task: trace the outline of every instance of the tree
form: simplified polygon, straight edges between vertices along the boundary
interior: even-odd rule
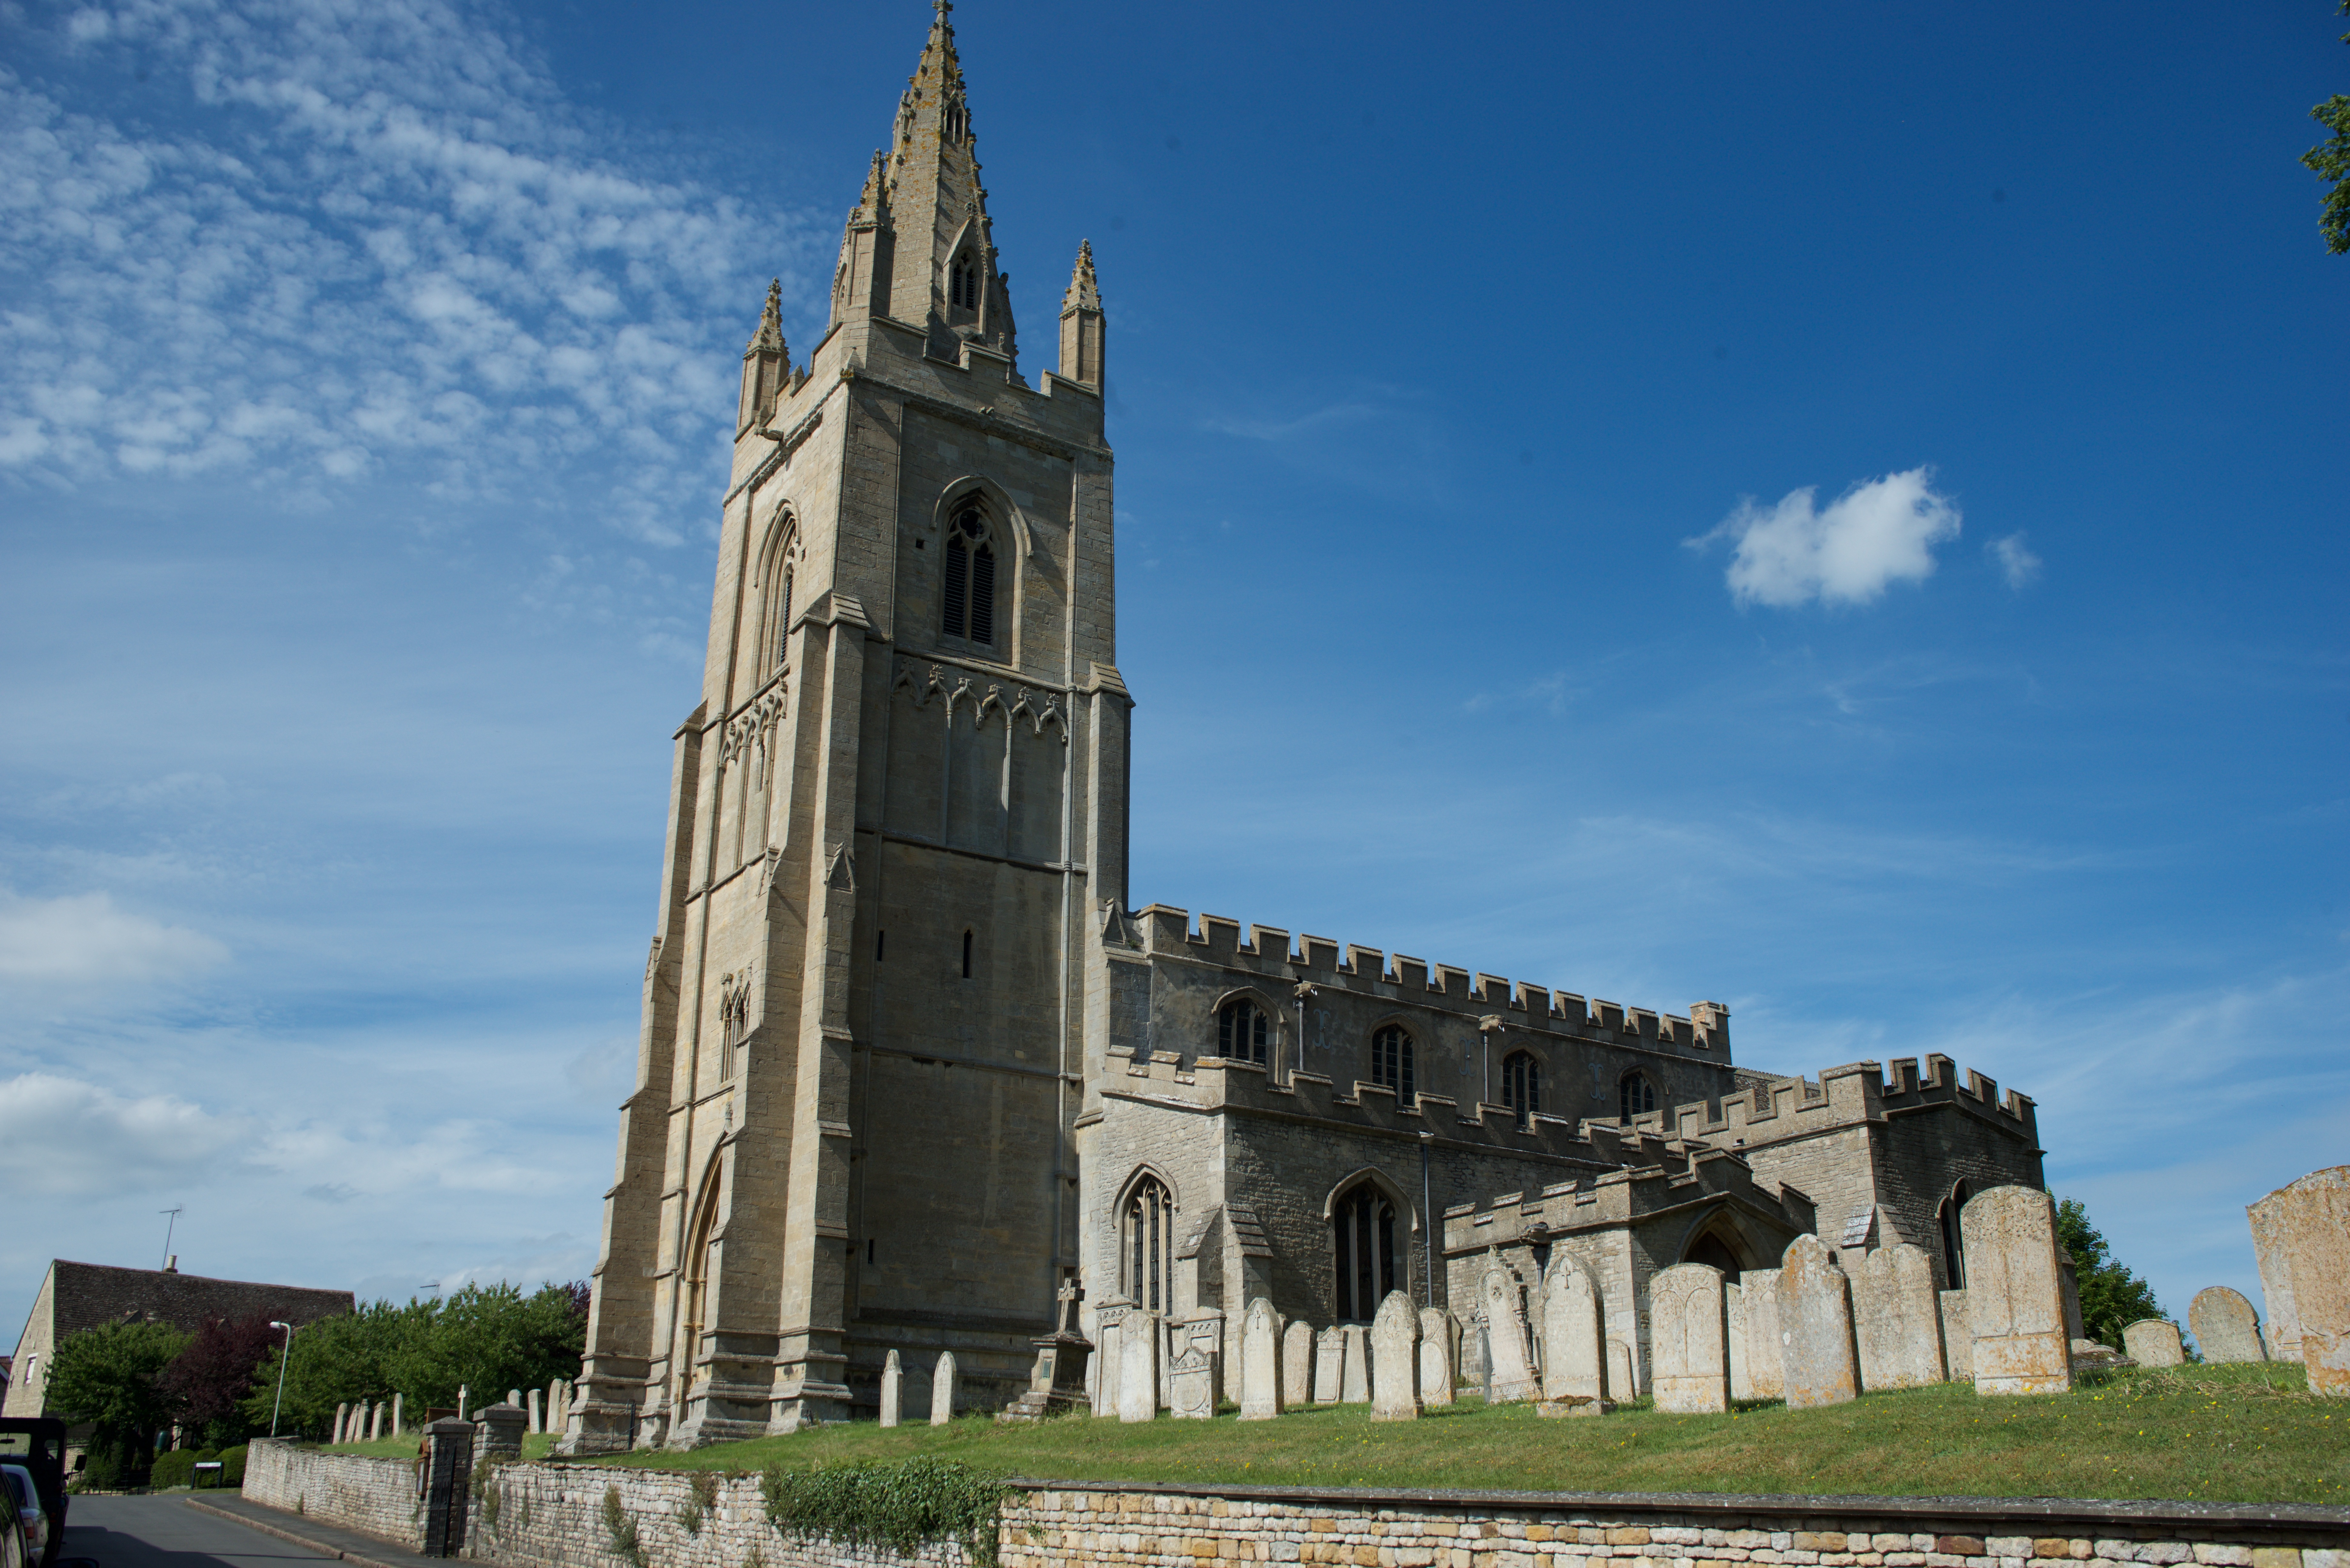
[[[2331,254],[2350,254],[2350,96],[2337,94],[2310,109],[2310,116],[2333,132],[2331,139],[2312,148],[2300,160],[2331,187],[2321,210],[2321,228]],[[2342,0],[2341,14],[2350,15],[2350,0]],[[2342,41],[2350,45],[2350,34],[2345,34]]]
[[[2167,1319],[2150,1285],[2110,1255],[2110,1244],[2091,1224],[2083,1203],[2067,1198],[2059,1203],[2056,1219],[2056,1235],[2074,1262],[2079,1288],[2084,1330],[2092,1340],[2119,1348],[2124,1329],[2130,1324],[2147,1319]]]
[[[238,1321],[217,1320],[204,1324],[163,1375],[163,1387],[178,1402],[182,1424],[197,1429],[196,1446],[215,1449],[228,1446],[267,1429],[265,1422],[256,1424],[244,1407],[255,1386],[256,1374],[279,1342],[282,1332],[270,1326],[273,1318],[282,1315],[283,1308],[261,1312]]]
[[[143,1475],[151,1459],[156,1434],[177,1417],[177,1401],[163,1383],[163,1374],[188,1344],[189,1336],[167,1323],[132,1320],[105,1324],[68,1335],[57,1345],[49,1369],[46,1398],[53,1408],[71,1420],[95,1423],[90,1449],[111,1458],[127,1476]]]

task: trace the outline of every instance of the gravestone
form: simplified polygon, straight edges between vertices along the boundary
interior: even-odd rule
[[[1850,1402],[1858,1396],[1858,1367],[1852,1326],[1847,1278],[1817,1236],[1805,1234],[1790,1245],[1783,1259],[1777,1292],[1785,1404],[1792,1410]]]
[[[1420,1310],[1420,1338],[1418,1355],[1419,1395],[1423,1407],[1430,1405],[1451,1405],[1454,1401],[1451,1319],[1444,1311],[1431,1306]]]
[[[880,1379],[879,1395],[879,1425],[885,1428],[896,1428],[899,1423],[902,1388],[902,1370],[899,1352],[893,1347],[887,1354]]]
[[[1607,1343],[1607,1401],[1620,1405],[1638,1397],[1638,1366],[1630,1344],[1623,1339],[1610,1338]]]
[[[1507,1271],[1496,1265],[1485,1272],[1480,1294],[1487,1326],[1487,1353],[1490,1359],[1489,1401],[1496,1404],[1525,1401],[1538,1397],[1540,1390],[1533,1376],[1526,1323],[1516,1279]]]
[[[1488,1336],[1482,1306],[1471,1302],[1455,1345],[1455,1371],[1457,1383],[1462,1386],[1483,1388],[1489,1384],[1490,1358],[1487,1349]]]
[[[1564,1247],[1555,1247],[1544,1284],[1542,1397],[1544,1403],[1569,1407],[1561,1413],[1600,1415],[1607,1394],[1603,1310],[1595,1280]]]
[[[393,1397],[391,1404],[391,1435],[397,1437],[404,1434],[403,1407],[404,1396],[397,1393]]]
[[[348,1420],[348,1403],[338,1403],[333,1420],[330,1446],[343,1444]]]
[[[1748,1366],[1746,1314],[1742,1283],[1726,1282],[1723,1288],[1731,1397],[1733,1401],[1755,1398]]]
[[[2213,1286],[2198,1293],[2189,1304],[2189,1322],[2205,1361],[2211,1363],[2248,1363],[2266,1360],[2257,1314],[2249,1300],[2240,1293],[2226,1286]]]
[[[370,1441],[380,1440],[385,1435],[384,1428],[388,1418],[389,1407],[385,1402],[377,1401],[372,1407],[370,1428]]]
[[[1240,1395],[1240,1420],[1274,1419],[1283,1412],[1280,1358],[1281,1325],[1270,1300],[1260,1296],[1249,1302],[1242,1327]]]
[[[1722,1273],[1708,1264],[1689,1262],[1661,1270],[1652,1280],[1649,1290],[1651,1375],[1656,1409],[1671,1414],[1726,1413],[1729,1400],[1726,1315]]]
[[[1169,1363],[1170,1407],[1174,1417],[1180,1419],[1209,1419],[1215,1411],[1215,1360],[1201,1340],[1186,1336],[1176,1341],[1176,1353]]]
[[[1315,1335],[1309,1323],[1301,1320],[1289,1324],[1283,1335],[1281,1370],[1283,1407],[1301,1408],[1313,1402],[1313,1366],[1315,1353]]]
[[[2017,1395],[2069,1392],[2072,1386],[2071,1354],[2055,1236],[2054,1199],[2043,1189],[2016,1186],[1992,1188],[1970,1199],[1960,1213],[1974,1388],[1979,1395]]]
[[[1117,1381],[1117,1413],[1123,1423],[1153,1421],[1158,1406],[1158,1336],[1156,1321],[1146,1314],[1129,1310],[1121,1326],[1120,1355]]]
[[[1371,1419],[1380,1421],[1417,1419],[1421,1410],[1418,1391],[1419,1319],[1408,1296],[1399,1291],[1391,1293],[1381,1302],[1370,1330]]]
[[[524,1402],[522,1394],[519,1389],[509,1389],[504,1403],[519,1409],[523,1407]]]
[[[543,1434],[546,1429],[546,1407],[542,1404],[542,1391],[535,1387],[527,1395],[527,1412],[529,1431],[534,1434]]]
[[[1949,1380],[1971,1383],[1973,1377],[1972,1336],[1966,1312],[1966,1291],[1960,1289],[1939,1292],[1939,1302]]]
[[[2130,1324],[2124,1331],[2125,1354],[2143,1366],[2158,1367],[2178,1366],[2184,1364],[2183,1345],[2178,1327],[2168,1320],[2150,1319]]]
[[[1341,1403],[1367,1403],[1370,1399],[1367,1333],[1362,1324],[1343,1324],[1342,1343],[1343,1352]]]
[[[546,1431],[562,1432],[565,1428],[561,1402],[561,1379],[550,1379],[545,1393]]]
[[[2298,1358],[2305,1366],[2310,1391],[2324,1397],[2350,1397],[2350,1164],[2314,1171],[2268,1195],[2248,1209],[2270,1319],[2270,1330],[2278,1356]]]
[[[997,1411],[997,1422],[1009,1424],[1032,1423],[1085,1404],[1098,1409],[1098,1387],[1103,1372],[1094,1345],[1077,1327],[1081,1291],[1074,1275],[1065,1276],[1056,1292],[1058,1306],[1054,1331],[1030,1340],[1035,1352],[1027,1386],[1013,1402]],[[951,1355],[944,1355],[933,1378],[933,1416],[938,1417],[938,1382],[943,1377],[948,1388],[945,1419],[951,1421],[960,1395],[959,1375]]]
[[[1313,1394],[1315,1404],[1336,1404],[1340,1402],[1345,1365],[1345,1336],[1341,1326],[1334,1325],[1320,1332],[1316,1339]]]
[[[1741,1276],[1742,1300],[1746,1324],[1747,1378],[1754,1399],[1783,1398],[1783,1348],[1778,1302],[1779,1269],[1743,1271]]]
[[[1939,1308],[1929,1255],[1913,1244],[1898,1243],[1867,1253],[1852,1281],[1853,1306],[1863,1388],[1872,1389],[1919,1386],[1946,1380]]]
[[[957,1397],[957,1363],[952,1351],[941,1352],[935,1364],[932,1377],[930,1424],[934,1427],[949,1425],[952,1421]]]
[[[1095,1327],[1096,1353],[1093,1359],[1092,1397],[1092,1414],[1100,1418],[1118,1414],[1118,1387],[1123,1363],[1123,1334],[1128,1308],[1124,1302],[1106,1302],[1097,1312]]]

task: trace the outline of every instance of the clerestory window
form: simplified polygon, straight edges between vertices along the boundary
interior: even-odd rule
[[[1265,1064],[1268,1060],[1269,1021],[1265,1011],[1249,999],[1235,999],[1225,1003],[1218,1012],[1218,1054],[1223,1057]]]
[[[1515,1112],[1521,1127],[1530,1126],[1532,1116],[1540,1110],[1540,1065],[1531,1054],[1521,1051],[1509,1055],[1502,1064],[1502,1090],[1503,1105]]]
[[[993,645],[995,613],[995,558],[989,523],[978,507],[969,505],[957,513],[949,527],[945,556],[942,625],[944,635],[983,645]]]
[[[1395,1090],[1399,1106],[1412,1104],[1416,1095],[1415,1044],[1409,1035],[1398,1025],[1388,1025],[1374,1033],[1371,1047],[1371,1082]]]

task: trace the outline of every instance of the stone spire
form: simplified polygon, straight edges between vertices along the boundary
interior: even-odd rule
[[[738,409],[738,436],[772,410],[776,398],[784,389],[791,373],[788,349],[780,327],[780,280],[771,280],[761,319],[743,354],[742,383]]]
[[[832,323],[837,326],[847,319],[889,314],[893,243],[889,154],[876,150],[858,201],[847,218],[832,292]]]
[[[1089,241],[1082,241],[1061,307],[1059,377],[1100,390],[1104,376],[1105,321]]]
[[[780,354],[787,352],[780,324],[780,279],[771,279],[760,323],[746,348],[746,354],[763,351],[771,351]]]
[[[898,320],[925,327],[931,354],[956,356],[966,344],[1009,357],[1016,352],[1008,294],[996,264],[965,87],[950,16],[951,5],[934,0],[934,19],[916,67],[900,100],[891,140],[889,194],[896,234],[888,313]]]

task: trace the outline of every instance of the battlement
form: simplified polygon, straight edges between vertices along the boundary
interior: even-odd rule
[[[1663,1108],[1635,1122],[1637,1129],[1661,1137],[1696,1138],[1719,1146],[1751,1147],[1813,1136],[1825,1128],[1887,1118],[1937,1106],[1956,1106],[2037,1145],[2035,1102],[2012,1088],[2002,1097],[1995,1081],[1970,1069],[1961,1078],[1951,1057],[1929,1054],[1922,1075],[1918,1058],[1894,1059],[1886,1076],[1876,1061],[1864,1061],[1824,1070],[1815,1084],[1800,1076],[1775,1078],[1713,1105],[1702,1101]]]
[[[1697,1002],[1687,1016],[1625,1005],[1488,974],[1312,935],[1292,941],[1287,929],[1248,924],[1228,918],[1202,913],[1194,930],[1191,911],[1155,903],[1134,916],[1145,951],[1263,976],[1287,983],[1306,982],[1499,1021],[1500,1026],[1705,1056],[1725,1065],[1730,1062],[1729,1009],[1719,1002]]]
[[[1475,1202],[1453,1205],[1443,1211],[1443,1249],[1448,1257],[1538,1241],[1572,1232],[1622,1225],[1687,1205],[1734,1199],[1799,1230],[1810,1228],[1810,1203],[1792,1189],[1775,1192],[1758,1185],[1747,1162],[1735,1152],[1682,1140],[1642,1137],[1636,1145],[1627,1138],[1627,1152],[1638,1151],[1642,1162],[1587,1178],[1578,1177],[1546,1185],[1530,1196],[1523,1191],[1499,1195],[1482,1210]]]

